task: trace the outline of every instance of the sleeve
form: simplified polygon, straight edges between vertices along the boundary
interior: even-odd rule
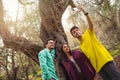
[[[46,54],[44,50],[40,52],[39,52],[38,56],[40,65],[42,72],[42,80],[48,80],[46,79],[50,76],[48,76],[49,72],[48,74],[48,68],[46,64],[47,60],[46,58]]]
[[[55,49],[53,49],[51,50],[52,56],[53,60],[55,56]]]
[[[86,30],[90,36],[94,36],[95,35],[94,30],[94,28],[92,31],[89,29]]]
[[[65,75],[66,80],[71,80],[69,74],[69,73],[65,67],[64,63],[62,61],[59,65],[62,69],[63,71],[64,76]]]

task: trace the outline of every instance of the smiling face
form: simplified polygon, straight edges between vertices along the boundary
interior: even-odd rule
[[[52,40],[48,40],[47,45],[46,43],[46,48],[50,49],[50,50],[54,48],[55,48],[55,42]]]
[[[78,38],[82,37],[81,30],[80,32],[79,28],[76,28],[72,29],[71,34],[74,36],[72,37]]]
[[[64,53],[69,53],[70,51],[70,49],[68,45],[67,44],[63,44],[62,49]]]

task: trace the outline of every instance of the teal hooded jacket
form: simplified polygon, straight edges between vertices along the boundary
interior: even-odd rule
[[[55,65],[54,64],[55,50],[54,49],[52,50],[51,51],[45,48],[46,49],[41,50],[38,54],[38,55],[40,66],[42,70],[42,80],[51,80],[49,79],[54,78],[55,80],[59,80],[58,79],[56,72]]]

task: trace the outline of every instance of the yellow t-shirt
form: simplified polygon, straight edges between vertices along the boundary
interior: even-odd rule
[[[90,31],[90,29],[87,29],[83,35],[82,36],[82,40],[80,42],[80,47],[81,49],[84,53],[89,59],[93,66],[97,73],[98,71],[99,73],[99,71],[103,66],[104,64],[108,62],[113,60],[113,58],[101,43],[99,42],[94,33],[94,31]]]

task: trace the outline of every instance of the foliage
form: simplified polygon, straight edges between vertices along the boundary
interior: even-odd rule
[[[42,44],[39,38],[39,24],[40,18],[37,16],[39,16],[38,11],[38,3],[36,2],[37,3],[33,3],[28,5],[26,4],[27,5],[22,5],[23,11],[22,10],[23,14],[23,17],[21,18],[19,18],[19,16],[16,17],[16,21],[12,21],[12,16],[11,18],[9,14],[6,14],[5,16],[5,22],[7,26],[7,27],[11,32],[12,34],[16,34],[18,36],[24,37],[28,39],[33,41],[38,44]],[[14,75],[13,76],[14,70],[12,67],[16,68],[17,66],[18,68],[18,69],[16,73],[15,72],[17,79],[21,79],[24,80],[28,79],[28,75],[36,71],[39,67],[38,65],[25,55],[20,53],[22,52],[18,51],[17,52],[12,49],[7,48],[3,46],[2,51],[3,51],[0,55],[1,56],[0,59],[0,63],[1,63],[6,66],[2,66],[2,68],[0,68],[0,75],[2,79],[3,80],[5,77],[5,80],[12,78]],[[12,51],[14,55],[13,57],[11,57],[12,55]],[[9,68],[6,71],[5,67]],[[6,61],[8,64],[7,66],[5,63]],[[7,61],[5,58],[3,57],[7,57]],[[20,14],[21,14],[19,11],[18,15]],[[14,64],[13,66],[13,62],[14,60]],[[8,75],[6,75],[7,73],[8,71]],[[10,78],[9,77],[10,74]],[[6,53],[5,51],[6,50]]]
[[[78,4],[83,6],[84,7],[87,12],[88,10],[89,16],[90,16],[92,20],[94,25],[94,29],[97,36],[100,41],[108,48],[112,47],[113,46],[120,41],[119,37],[120,29],[120,24],[119,24],[120,22],[119,17],[120,19],[120,15],[119,10],[120,12],[118,0],[112,0],[114,1],[108,0],[75,0],[75,4],[78,5]],[[81,12],[77,13],[76,14],[74,10],[73,12],[70,7],[68,7],[69,11],[69,15],[70,15],[68,18],[68,23],[70,27],[69,28],[73,25],[75,25],[79,26],[82,31],[83,33],[84,31],[88,25],[86,22],[87,22],[83,13],[82,15]]]
[[[96,33],[98,38],[107,48],[108,49],[112,47],[115,47],[110,50],[110,51],[113,56],[118,55],[120,55],[120,46],[118,45],[115,46],[116,43],[120,42],[119,34],[120,32],[120,7],[119,0],[113,0],[114,3],[111,4],[111,0],[74,0],[76,1],[75,4],[78,4],[83,5],[87,12],[88,10],[90,17],[91,17],[95,27],[95,33]],[[23,11],[22,9],[23,14],[22,18],[16,17],[16,21],[12,21],[12,17],[9,16],[11,15],[6,14],[4,18],[5,18],[5,23],[12,34],[14,34],[17,36],[23,37],[36,43],[42,45],[42,41],[39,39],[39,35],[40,31],[39,27],[41,20],[41,19],[39,16],[39,10],[38,5],[40,4],[36,1],[40,1],[39,0],[28,3],[26,3],[30,1],[28,0],[19,0],[22,6]],[[16,74],[18,79],[22,79],[24,80],[30,78],[35,78],[39,80],[40,80],[41,74],[41,70],[38,70],[39,68],[36,63],[35,63],[29,58],[22,54],[21,53],[20,51],[14,51],[14,49],[6,48],[4,45],[2,48],[3,52],[0,55],[0,62],[5,66],[1,68],[1,64],[0,67],[0,79],[4,79],[7,80],[9,77],[9,75],[13,77],[15,75],[11,75],[13,74],[15,69],[18,68],[17,72]],[[72,25],[76,25],[80,27],[80,29],[84,31],[88,25],[84,15],[80,13],[76,13],[73,11],[68,7],[69,12],[69,16],[68,21],[67,19],[68,25],[63,27],[65,28],[63,29],[67,30],[66,32],[69,43],[71,48],[74,49],[78,48],[79,44],[78,40],[74,39],[71,35],[70,32],[68,32]],[[51,20],[52,23],[50,24],[54,24],[55,22]],[[58,15],[59,13],[55,14],[53,15]],[[47,25],[47,29],[49,29]],[[4,74],[8,74],[7,76]],[[58,9],[57,7],[56,11]],[[7,64],[7,65],[5,64],[6,62]],[[6,70],[5,68],[6,66]]]
[[[35,73],[30,74],[29,77],[31,79],[38,80],[42,80],[41,77],[41,70],[39,69],[37,69]]]
[[[119,43],[113,47],[109,50],[111,54],[111,55],[117,57],[115,56],[120,56],[120,44]]]

